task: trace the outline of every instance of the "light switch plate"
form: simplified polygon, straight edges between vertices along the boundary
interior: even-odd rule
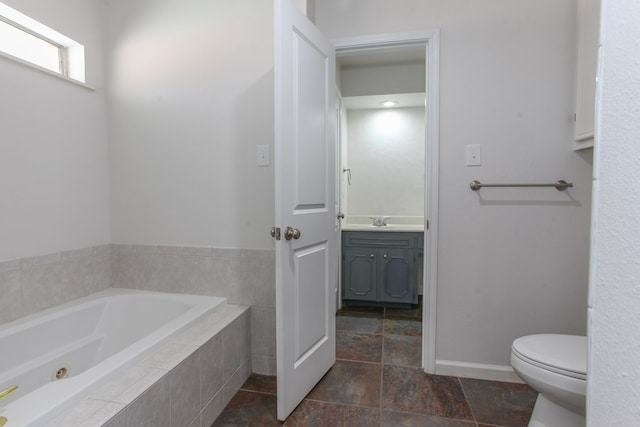
[[[260,166],[269,166],[270,164],[270,154],[269,145],[258,145],[257,148],[257,165]]]
[[[481,166],[481,148],[480,144],[470,144],[466,146],[466,166]]]

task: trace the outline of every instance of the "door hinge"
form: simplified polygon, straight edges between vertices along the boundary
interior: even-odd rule
[[[426,222],[426,229],[429,230],[429,225],[430,227],[429,221],[428,219]]]
[[[281,241],[281,230],[279,227],[275,227],[275,226],[271,228],[271,232],[270,233],[272,237],[279,241],[280,239]]]

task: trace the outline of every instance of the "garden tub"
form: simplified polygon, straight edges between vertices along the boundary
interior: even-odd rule
[[[99,385],[126,368],[154,352],[176,335],[203,316],[224,304],[225,298],[151,292],[113,288],[0,326],[0,392],[19,386],[0,401],[0,416],[8,420],[4,427],[42,426],[87,395]]]

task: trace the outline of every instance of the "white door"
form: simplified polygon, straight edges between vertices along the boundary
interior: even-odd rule
[[[330,42],[287,0],[277,0],[275,4],[275,145],[276,227],[280,228],[280,239],[276,243],[277,378],[278,419],[284,420],[335,362],[335,301],[337,253],[337,237],[335,202],[336,119],[335,114],[335,51]]]

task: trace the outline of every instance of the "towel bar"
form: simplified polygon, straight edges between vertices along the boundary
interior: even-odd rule
[[[513,183],[509,184],[484,184],[476,180],[475,180],[470,183],[470,187],[473,191],[477,191],[483,187],[555,187],[559,191],[563,191],[567,189],[573,187],[573,183],[569,183],[564,180],[559,180],[555,183],[541,184],[533,183],[535,184],[517,184]]]

